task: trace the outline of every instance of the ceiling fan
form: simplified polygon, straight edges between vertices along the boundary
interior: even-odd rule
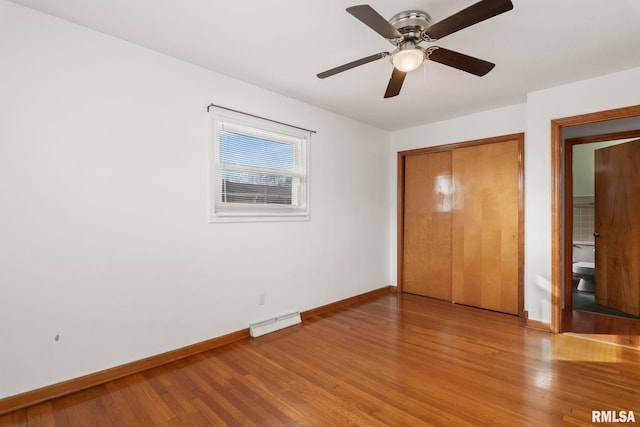
[[[387,21],[369,5],[357,5],[346,9],[349,13],[382,36],[397,48],[392,52],[382,52],[362,58],[317,74],[318,78],[322,79],[382,58],[390,57],[394,68],[385,93],[384,98],[394,97],[399,94],[407,73],[416,69],[427,59],[482,77],[494,68],[495,64],[457,52],[436,46],[425,48],[419,45],[422,42],[431,42],[490,18],[511,10],[513,6],[510,0],[482,0],[430,26],[431,18],[427,13],[419,10],[409,10],[397,14]]]

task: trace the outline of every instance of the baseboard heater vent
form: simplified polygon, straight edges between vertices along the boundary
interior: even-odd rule
[[[255,338],[275,331],[301,323],[300,311],[296,311],[258,322],[250,324],[250,335]]]

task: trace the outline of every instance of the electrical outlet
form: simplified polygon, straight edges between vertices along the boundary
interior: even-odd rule
[[[266,298],[266,294],[265,292],[261,292],[259,295],[258,305],[264,305],[265,303]]]

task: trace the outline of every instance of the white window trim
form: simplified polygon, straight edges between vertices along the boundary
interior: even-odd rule
[[[209,211],[209,223],[228,222],[259,222],[282,221],[310,221],[310,203],[309,190],[310,186],[309,161],[310,132],[237,112],[215,107],[210,109],[209,115],[211,119],[210,132],[210,169],[209,192],[210,196]],[[277,205],[260,205],[235,203],[224,206],[216,202],[220,194],[219,178],[223,167],[219,161],[219,132],[223,123],[237,129],[245,128],[248,134],[254,133],[258,137],[273,136],[273,140],[289,143],[300,144],[295,155],[303,157],[303,161],[297,159],[304,169],[302,174],[279,171],[277,175],[289,175],[301,178],[303,182],[300,197],[301,207],[296,207]],[[233,170],[261,171],[263,170],[234,165]],[[254,128],[258,132],[251,132]]]

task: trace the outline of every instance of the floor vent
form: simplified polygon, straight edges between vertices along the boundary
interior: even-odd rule
[[[251,337],[257,337],[291,326],[301,323],[301,318],[300,313],[296,311],[258,322],[250,324],[250,333]]]

